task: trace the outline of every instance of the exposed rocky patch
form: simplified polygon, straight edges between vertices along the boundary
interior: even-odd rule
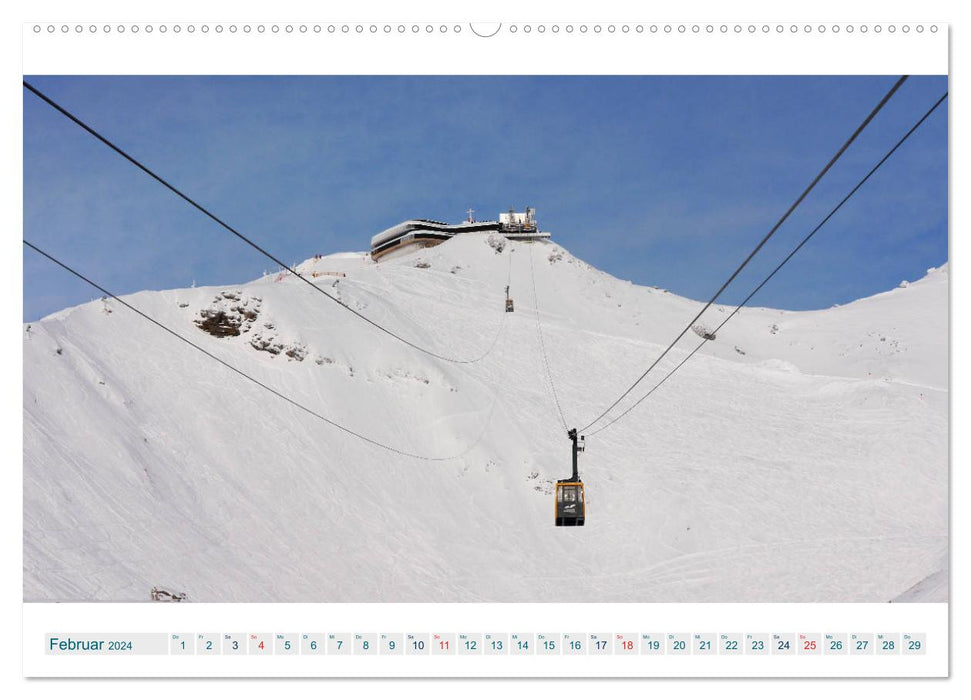
[[[254,331],[248,343],[256,350],[268,353],[273,356],[285,356],[290,360],[303,361],[308,353],[307,348],[304,344],[297,342],[285,342],[279,339],[272,324],[266,323],[262,329]],[[322,364],[321,360],[316,364]]]
[[[247,296],[238,291],[224,291],[215,297],[208,307],[200,311],[200,318],[194,321],[197,327],[215,337],[234,337],[249,332],[254,322],[258,318],[262,301],[259,297]]]

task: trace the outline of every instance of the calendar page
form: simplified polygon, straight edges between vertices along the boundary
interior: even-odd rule
[[[787,20],[781,8],[770,18],[653,20],[647,7],[612,16],[474,15],[399,11],[368,19],[328,18],[322,5],[299,16],[190,14],[135,21],[77,10],[58,18],[41,12],[22,26],[22,374],[23,676],[30,678],[810,678],[945,678],[949,675],[950,513],[949,25],[943,17]]]

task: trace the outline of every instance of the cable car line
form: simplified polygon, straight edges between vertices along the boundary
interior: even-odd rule
[[[239,375],[299,409],[341,431],[372,445],[399,455],[419,460],[433,462],[444,462],[461,458],[475,447],[481,440],[492,418],[498,399],[498,392],[494,393],[489,415],[478,438],[460,453],[445,457],[421,455],[397,448],[352,430],[322,415],[246,373],[148,315],[45,251],[24,239],[24,244],[49,260],[153,324]]]
[[[511,284],[512,262],[512,254],[515,249],[510,244],[509,251],[510,256],[509,260],[509,264],[507,272],[507,297],[508,295],[508,289]]]
[[[509,265],[508,267],[506,293],[507,297],[507,307],[500,317],[500,322],[498,325],[496,333],[493,337],[492,341],[483,354],[478,357],[475,361],[481,360],[490,354],[496,346],[498,342],[506,323],[506,311],[509,311],[508,304],[508,292],[511,281],[512,263],[512,249],[510,249]]]
[[[510,296],[511,277],[512,269],[512,253],[514,252],[514,248],[510,245],[509,265],[507,277],[507,283],[505,289],[505,312],[509,313],[515,311],[513,299]]]
[[[554,523],[555,527],[572,526],[585,526],[585,486],[579,475],[578,456],[585,448],[585,437],[579,434],[576,428],[569,428],[560,404],[554,381],[542,331],[538,298],[536,289],[532,247],[529,248],[529,256],[537,335],[544,362],[545,372],[560,422],[572,444],[572,476],[557,480],[554,489]]]
[[[727,280],[670,344],[644,372],[608,407],[579,431],[584,432],[603,418],[629,394],[667,354],[701,316],[718,298],[728,286],[774,234],[815,187],[818,183],[882,109],[909,76],[904,75],[900,77],[880,101],[801,194],[742,262]]]
[[[319,292],[326,298],[382,332],[418,351],[442,361],[457,364],[472,364],[481,360],[490,353],[495,343],[483,354],[472,358],[456,358],[440,354],[419,345],[384,327],[331,295],[233,227],[160,176],[31,84],[23,79],[23,86],[47,104],[148,175],[223,228],[260,253]]]
[[[534,268],[532,246],[529,247],[529,256],[532,287],[534,301],[536,328],[537,334],[544,363],[546,375],[557,412],[564,431],[569,431],[554,383],[540,321],[540,314],[535,281],[535,272]]]
[[[924,122],[941,104],[949,96],[946,91],[930,108],[896,143],[848,193],[789,253],[775,268],[710,334],[714,337],[762,288],[843,206]],[[613,419],[593,431],[588,435],[593,436],[608,428],[629,413],[652,394],[708,342],[709,338],[704,338],[686,357],[669,372],[649,391],[637,401]]]

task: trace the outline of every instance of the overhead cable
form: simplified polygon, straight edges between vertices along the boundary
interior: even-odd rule
[[[645,371],[611,404],[579,431],[583,433],[604,417],[638,386],[649,373],[656,366],[714,302],[769,240],[849,147],[870,123],[907,79],[906,75],[899,78],[896,82],[845,142],[797,199],[790,206],[782,216],[705,305]]]
[[[728,321],[736,315],[762,288],[830,219],[870,178],[924,122],[949,95],[946,91],[934,104],[881,159],[817,225],[804,237],[760,284],[710,333],[714,337]],[[683,359],[649,391],[637,401],[611,420],[590,433],[593,436],[609,427],[624,417],[651,395],[710,340],[706,337]]]

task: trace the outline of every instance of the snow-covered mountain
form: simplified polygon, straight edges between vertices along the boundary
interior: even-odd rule
[[[242,378],[109,299],[80,305],[31,324],[24,332],[24,596],[27,601],[146,601],[153,585],[188,593],[190,600],[252,602],[423,601],[756,602],[946,600],[948,527],[948,273],[946,265],[901,288],[821,312],[745,309],[663,386],[624,419],[589,439],[579,467],[588,495],[585,528],[554,528],[552,484],[570,473],[570,445],[552,399],[536,324],[537,309],[556,393],[569,427],[583,426],[614,400],[702,307],[698,302],[612,278],[550,242],[514,243],[469,233],[435,248],[376,264],[360,253],[316,257],[298,266],[302,275],[377,323],[439,354],[483,360],[466,364],[443,363],[379,332],[292,276],[269,276],[242,285],[136,293],[125,300],[223,359],[327,418],[408,453],[456,459],[430,462],[392,453],[341,432]],[[638,398],[700,340],[691,332],[631,397]],[[700,321],[714,329],[732,309],[715,306]],[[516,312],[503,313],[507,279]]]

